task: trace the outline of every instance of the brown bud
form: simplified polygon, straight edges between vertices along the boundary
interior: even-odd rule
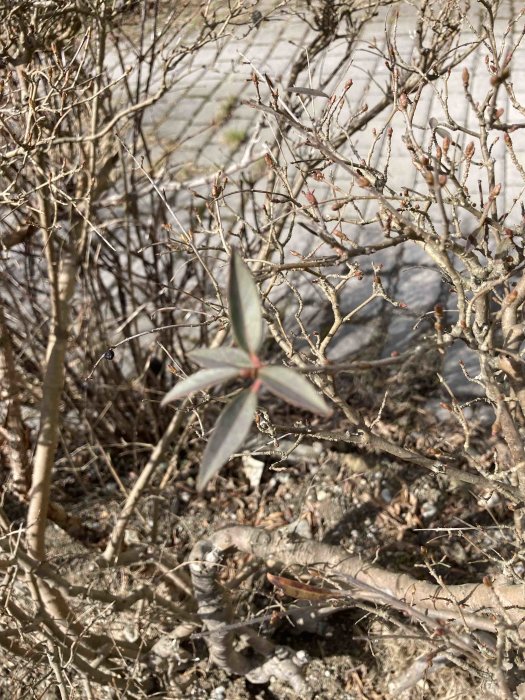
[[[400,94],[398,101],[399,108],[403,111],[407,109],[408,104],[408,98],[405,92]]]
[[[437,318],[438,317],[442,317],[444,312],[443,307],[441,304],[436,304],[434,308],[434,312]]]
[[[475,151],[475,146],[474,142],[470,141],[467,145],[465,149],[465,154],[466,158],[470,160],[472,157]]]
[[[310,204],[314,205],[318,204],[317,200],[313,191],[307,191],[305,194],[307,200]]]
[[[265,161],[268,167],[273,168],[274,164],[273,158],[272,157],[269,153],[265,153],[264,158]]]
[[[518,294],[517,290],[513,290],[505,297],[504,301],[504,305],[508,305],[513,303],[517,298]]]
[[[447,154],[451,144],[451,139],[447,136],[445,136],[443,140],[443,151]]]
[[[468,88],[469,84],[470,77],[468,69],[464,66],[462,73],[462,78],[463,84],[465,88]]]
[[[491,199],[495,199],[500,193],[502,188],[501,183],[497,183],[492,189],[489,195],[490,200]]]
[[[368,179],[363,176],[361,176],[356,179],[357,185],[365,189],[370,187],[370,183]]]
[[[436,149],[436,156],[437,160],[441,160],[442,156],[442,148],[439,146],[437,146]]]
[[[499,108],[495,110],[494,115],[494,119],[500,119],[504,112],[504,108]]]
[[[438,181],[440,186],[445,186],[446,184],[448,179],[446,174],[440,174],[438,177]]]
[[[504,137],[504,141],[507,146],[512,147],[512,140],[509,134],[505,132]]]
[[[502,83],[509,78],[510,74],[510,70],[507,66],[500,74],[494,75],[492,77],[490,81],[491,85],[495,86],[500,84]]]

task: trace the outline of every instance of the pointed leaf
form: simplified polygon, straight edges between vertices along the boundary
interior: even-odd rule
[[[319,414],[329,417],[333,412],[320,395],[317,390],[310,382],[297,372],[287,367],[267,366],[258,371],[258,376],[264,386],[272,392],[286,401],[293,404]]]
[[[224,347],[218,348],[205,348],[196,350],[189,353],[190,358],[198,364],[205,368],[224,367],[251,368],[252,364],[249,356],[245,351],[238,348]]]
[[[209,481],[241,446],[249,432],[254,416],[257,404],[257,393],[247,388],[231,401],[221,413],[205,450],[200,467],[197,482],[197,488],[200,492]]]
[[[286,88],[288,92],[299,94],[299,95],[318,96],[326,98],[330,98],[327,94],[321,90],[307,87],[302,87],[295,86]]]
[[[267,573],[267,580],[286,595],[298,599],[304,600],[319,601],[336,598],[341,598],[348,594],[336,589],[323,588],[302,583],[302,582],[284,577]]]
[[[224,382],[239,375],[241,371],[237,368],[231,367],[219,367],[211,369],[204,369],[197,372],[183,380],[178,382],[164,397],[160,404],[164,405],[172,401],[183,397],[198,391]]]
[[[231,258],[228,296],[231,322],[234,336],[239,346],[247,352],[257,354],[263,341],[263,325],[261,304],[258,290],[250,271],[237,251],[233,248]]]

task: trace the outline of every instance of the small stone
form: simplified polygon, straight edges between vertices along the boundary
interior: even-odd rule
[[[304,665],[308,662],[309,658],[308,654],[304,650],[300,650],[296,652],[295,658],[296,662],[300,665]]]
[[[421,505],[421,510],[420,508],[421,516],[425,519],[429,519],[435,516],[437,512],[437,508],[436,508],[435,504],[427,501]]]
[[[387,488],[383,488],[385,489],[382,489],[380,494],[383,501],[387,502],[385,503],[389,503],[391,502],[393,497],[391,491]]]

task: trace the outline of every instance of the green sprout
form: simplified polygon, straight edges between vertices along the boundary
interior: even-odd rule
[[[265,365],[259,357],[265,334],[261,303],[258,290],[250,271],[237,251],[232,250],[228,290],[229,314],[234,339],[238,347],[199,349],[188,354],[202,369],[176,384],[163,398],[161,405],[236,378],[243,378],[250,381],[250,385],[235,396],[221,412],[202,458],[197,481],[197,490],[202,491],[208,482],[243,444],[249,432],[256,411],[259,391],[263,387],[287,402],[327,417],[332,416],[332,411],[311,383],[295,370],[282,366]]]

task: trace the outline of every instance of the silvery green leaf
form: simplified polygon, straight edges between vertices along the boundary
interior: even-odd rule
[[[239,375],[241,371],[237,368],[231,367],[219,367],[211,369],[203,369],[180,381],[165,395],[160,404],[164,405],[172,401],[183,397],[203,389],[222,383]]]
[[[257,402],[257,393],[249,389],[245,389],[238,394],[225,408],[220,415],[203,455],[197,480],[197,488],[200,492],[209,481],[241,446],[249,432],[255,413]]]
[[[307,87],[302,87],[294,86],[287,88],[287,92],[295,93],[301,95],[314,96],[318,96],[326,98],[330,96],[321,90]]]
[[[257,354],[263,341],[263,324],[261,303],[258,290],[250,271],[237,251],[233,248],[231,257],[228,296],[231,323],[234,336],[240,348],[251,354]]]
[[[306,379],[302,375],[290,368],[279,366],[267,366],[258,371],[258,377],[266,388],[276,395],[288,402],[311,411],[328,417],[332,415],[333,411],[319,394],[317,389]]]
[[[223,347],[219,348],[205,348],[196,350],[189,353],[190,358],[198,364],[205,368],[224,367],[252,368],[249,354],[239,348]]]

